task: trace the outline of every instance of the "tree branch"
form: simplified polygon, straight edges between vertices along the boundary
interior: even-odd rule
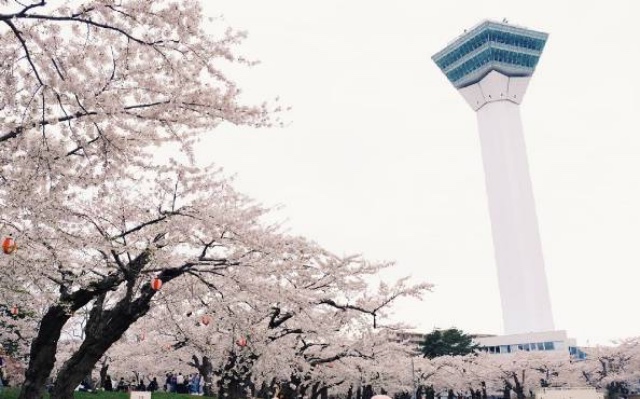
[[[81,13],[70,16],[55,16],[39,14],[26,14],[24,15],[14,15],[18,18],[55,21],[68,22],[77,22],[103,29],[115,31],[121,34],[131,40],[140,44],[150,46],[154,46],[167,43],[180,43],[180,40],[168,40],[146,41],[134,36],[125,30],[121,28],[103,23],[97,22],[87,18],[80,18]]]
[[[59,122],[64,122],[72,120],[79,119],[89,116],[99,115],[97,111],[90,111],[86,110],[81,112],[77,112],[73,114],[62,117],[45,120],[25,126],[20,126],[11,131],[0,136],[0,142],[2,142],[16,137],[20,134],[24,132],[25,128],[33,128],[40,127],[43,125],[48,125]],[[169,100],[163,100],[149,103],[130,105],[123,107],[124,111],[135,109],[151,108],[160,105],[164,105],[169,103]]]
[[[13,23],[10,19],[4,19],[3,21],[10,27],[16,37],[20,42],[25,52],[25,56],[31,67],[40,85],[45,86],[36,68],[30,55],[30,51],[27,47],[26,42],[22,36],[22,34]]]

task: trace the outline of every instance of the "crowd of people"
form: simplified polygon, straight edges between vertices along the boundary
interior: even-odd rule
[[[164,385],[160,386],[155,376],[146,385],[143,379],[126,382],[123,376],[116,384],[109,375],[106,377],[103,385],[104,391],[118,391],[122,392],[139,391],[145,391],[154,392],[162,389],[166,392],[180,393],[198,395],[202,395],[203,382],[202,377],[197,373],[186,376],[179,372],[177,374],[170,372],[166,374]]]

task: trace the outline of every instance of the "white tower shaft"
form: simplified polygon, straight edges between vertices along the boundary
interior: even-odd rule
[[[497,72],[492,72],[479,83],[461,90],[471,106],[470,92],[477,90],[485,101],[472,101],[477,114],[488,201],[503,313],[504,329],[506,334],[545,331],[550,331],[554,329],[541,245],[520,114],[519,103],[526,89],[528,78],[509,78]]]

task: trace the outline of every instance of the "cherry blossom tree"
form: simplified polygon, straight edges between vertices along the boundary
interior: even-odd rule
[[[427,370],[428,382],[435,387],[436,392],[450,392],[455,396],[468,396],[474,398],[485,398],[488,393],[494,395],[500,393],[505,397],[510,397],[512,391],[520,399],[529,395],[529,391],[534,391],[543,386],[576,386],[576,375],[570,360],[568,353],[548,352],[529,352],[524,351],[511,354],[495,355],[480,353],[464,356],[445,356],[432,359],[429,364],[419,367]]]
[[[625,394],[630,385],[636,383],[640,377],[640,337],[632,337],[617,342],[612,346],[598,346],[590,348],[584,348],[587,356],[585,360],[574,363],[574,367],[582,382],[583,383],[598,389],[606,389],[609,397],[616,397],[621,394]]]
[[[307,240],[282,234],[278,227],[263,223],[266,210],[233,190],[216,169],[194,167],[191,152],[199,134],[225,123],[259,126],[269,125],[274,108],[241,105],[237,85],[222,72],[232,64],[249,64],[233,50],[244,34],[227,29],[214,37],[203,31],[201,11],[197,1],[98,0],[61,2],[4,0],[0,2],[1,40],[0,99],[0,231],[15,238],[20,250],[0,260],[0,285],[14,289],[2,291],[2,303],[19,303],[25,318],[13,321],[22,341],[31,348],[20,399],[40,399],[46,381],[55,366],[58,344],[68,330],[83,329],[57,370],[51,397],[69,399],[75,387],[138,320],[159,303],[176,307],[198,303],[210,313],[271,306],[278,310],[277,320],[284,320],[311,304],[347,311],[356,310],[371,317],[375,328],[384,312],[378,299],[398,287],[397,296],[422,294],[428,285],[383,287],[380,295],[347,297],[340,292],[366,292],[363,277],[377,272],[383,265],[337,256]],[[156,162],[153,152],[160,146],[172,146],[184,161]],[[299,303],[310,287],[331,286]],[[83,321],[78,327],[72,324],[79,316]],[[233,307],[223,298],[236,298]],[[218,326],[228,332],[229,325]]]
[[[448,383],[442,384],[437,379],[442,373],[440,370],[448,366],[448,357],[440,357],[432,359],[422,356],[412,357],[412,372],[414,376],[418,394],[417,397],[422,397],[422,394],[431,399],[435,396],[436,385],[444,385],[448,386]]]
[[[395,286],[361,291],[363,281],[353,285],[358,274],[350,275],[351,284],[333,274],[322,281],[304,276],[289,277],[287,295],[278,295],[278,303],[269,303],[260,295],[249,301],[249,292],[230,292],[224,297],[213,298],[210,292],[202,290],[200,299],[191,302],[182,297],[179,304],[157,306],[126,333],[145,336],[144,341],[127,340],[128,345],[136,345],[135,349],[129,350],[117,343],[109,351],[125,349],[124,353],[139,353],[147,344],[152,346],[148,354],[135,357],[112,355],[112,370],[141,370],[156,375],[172,370],[184,370],[186,364],[196,368],[207,382],[205,393],[212,394],[211,387],[215,386],[219,397],[244,397],[249,396],[271,398],[276,391],[289,398],[305,396],[313,398],[331,393],[347,395],[365,391],[402,390],[410,389],[410,350],[390,337],[390,328],[399,328],[381,324],[382,311],[398,296],[421,292],[416,287],[410,288],[403,279]],[[170,349],[163,354],[152,348],[166,347]],[[369,268],[368,273],[377,271]],[[355,299],[347,302],[346,297]]]
[[[288,287],[286,294],[277,293],[277,301],[261,292],[236,291],[227,293],[224,297],[212,295],[210,291],[204,290],[190,302],[183,297],[181,303],[157,307],[142,320],[146,329],[151,328],[155,336],[166,342],[169,336],[172,348],[180,349],[171,354],[199,370],[209,388],[215,383],[218,387],[219,396],[242,397],[262,391],[259,396],[272,396],[277,384],[296,388],[282,390],[285,395],[296,396],[309,391],[316,393],[329,388],[346,387],[368,381],[364,371],[369,368],[379,367],[383,359],[394,358],[388,364],[397,364],[400,357],[408,359],[405,348],[389,339],[388,328],[377,318],[384,317],[384,310],[399,296],[419,294],[423,288],[410,286],[402,279],[393,287],[384,285],[374,290],[366,290],[364,281],[368,275],[379,272],[379,266],[360,270],[360,274],[342,275],[345,269],[326,270],[327,274],[319,280],[310,275],[288,275],[277,286]],[[369,373],[374,380],[396,381],[391,375],[396,366],[378,373]],[[363,372],[348,378],[350,371],[358,368]]]
[[[499,356],[485,354],[482,364],[484,368],[483,372],[494,378],[486,380],[495,389],[503,388],[505,393],[513,391],[518,399],[523,399],[541,386],[561,386],[572,380],[571,375],[569,354],[564,352],[533,352],[521,351],[511,355]]]
[[[232,48],[244,35],[229,29],[217,37],[206,35],[200,23],[202,16],[197,2],[157,2],[137,1],[117,2],[104,0],[79,2],[1,1],[0,6],[2,67],[0,73],[0,199],[3,205],[2,234],[12,234],[22,247],[21,254],[5,260],[3,287],[26,287],[13,293],[12,301],[28,305],[40,329],[24,328],[19,331],[38,331],[31,344],[30,362],[21,398],[40,397],[44,383],[54,364],[56,345],[63,326],[75,311],[94,301],[98,303],[127,280],[131,293],[133,278],[149,260],[152,246],[122,261],[127,249],[90,248],[95,241],[82,242],[83,222],[92,224],[90,215],[82,215],[82,207],[96,211],[98,204],[90,204],[92,195],[129,187],[109,186],[108,180],[129,179],[131,186],[144,171],[152,170],[151,158],[154,146],[172,142],[188,156],[197,133],[215,127],[222,121],[258,126],[268,124],[266,108],[242,106],[237,101],[239,89],[219,69],[220,64],[246,62],[233,54]],[[117,238],[105,230],[99,233],[105,241],[126,246],[129,230],[127,216],[141,210],[121,208],[118,224],[125,229]],[[62,378],[53,396],[67,396],[78,378]],[[135,227],[141,228],[163,220],[165,210],[156,210],[156,221],[148,220]],[[106,269],[91,268],[102,254]],[[110,216],[93,212],[93,216],[103,221]],[[180,169],[175,165],[165,165],[165,171]],[[82,363],[91,362],[89,358],[73,360]],[[163,247],[157,241],[153,249]]]
[[[477,371],[479,358],[474,353],[473,355],[457,356],[452,356],[448,355],[432,359],[432,363],[435,369],[431,377],[435,391],[444,393],[448,396],[472,396],[465,394],[470,391],[474,391],[480,387],[482,379]]]
[[[156,297],[163,302],[191,302],[217,296],[220,302],[211,302],[210,306],[233,312],[265,302],[276,304],[291,297],[292,302],[285,312],[296,312],[300,306],[293,300],[300,300],[343,311],[353,308],[366,310],[371,318],[378,317],[379,308],[372,305],[374,297],[343,298],[335,285],[332,291],[301,298],[296,285],[298,280],[317,285],[338,278],[353,290],[365,288],[361,276],[377,272],[381,267],[354,258],[342,259],[302,239],[282,235],[268,226],[264,227],[257,221],[263,211],[226,186],[224,180],[216,183],[206,172],[189,175],[186,171],[167,181],[172,172],[157,172],[150,186],[134,186],[127,180],[107,183],[89,199],[87,192],[80,200],[48,203],[45,215],[54,221],[44,220],[37,215],[16,225],[27,249],[13,255],[14,268],[27,270],[37,264],[33,272],[11,276],[15,283],[29,285],[34,304],[52,302],[40,323],[40,330],[32,345],[30,366],[47,347],[38,338],[49,339],[60,331],[75,312],[90,304],[82,343],[60,369],[52,392],[62,397],[73,390],[111,346],[118,341],[131,325],[148,312]],[[417,295],[427,287],[400,287],[394,295]],[[149,283],[154,277],[166,284],[160,291],[154,290]],[[241,307],[227,299],[242,296]],[[113,191],[121,193],[117,198],[106,193]],[[57,260],[51,265],[50,256]]]

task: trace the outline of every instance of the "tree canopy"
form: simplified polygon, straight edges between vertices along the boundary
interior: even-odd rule
[[[456,328],[452,328],[444,330],[436,329],[432,332],[424,336],[423,341],[419,343],[421,352],[427,358],[431,359],[442,356],[462,356],[473,353],[478,347],[473,341],[471,336]]]
[[[304,381],[332,362],[355,360],[343,369],[360,370],[351,380],[368,381],[381,377],[370,370],[372,362],[393,356],[384,335],[386,314],[394,299],[405,296],[421,297],[431,286],[426,283],[413,284],[403,279],[371,288],[367,282],[392,262],[369,262],[357,256],[339,256],[307,239],[288,234],[278,225],[264,222],[269,210],[237,191],[217,167],[196,165],[191,152],[200,135],[230,124],[260,127],[273,124],[278,106],[245,104],[229,72],[252,64],[236,53],[244,33],[221,26],[206,30],[199,1],[140,0],[30,1],[2,0],[0,8],[0,136],[0,233],[15,240],[19,250],[0,256],[0,303],[15,305],[17,314],[0,312],[0,322],[12,327],[0,331],[0,342],[15,341],[28,361],[20,399],[40,399],[48,377],[55,372],[51,399],[69,399],[79,382],[106,358],[127,358],[117,349],[134,350],[126,341],[134,336],[139,350],[141,337],[174,351],[187,351],[195,368],[216,372],[226,393],[244,383],[246,375]],[[173,149],[173,158],[162,162],[153,154],[162,146]],[[246,342],[240,349],[231,343],[238,337]]]

